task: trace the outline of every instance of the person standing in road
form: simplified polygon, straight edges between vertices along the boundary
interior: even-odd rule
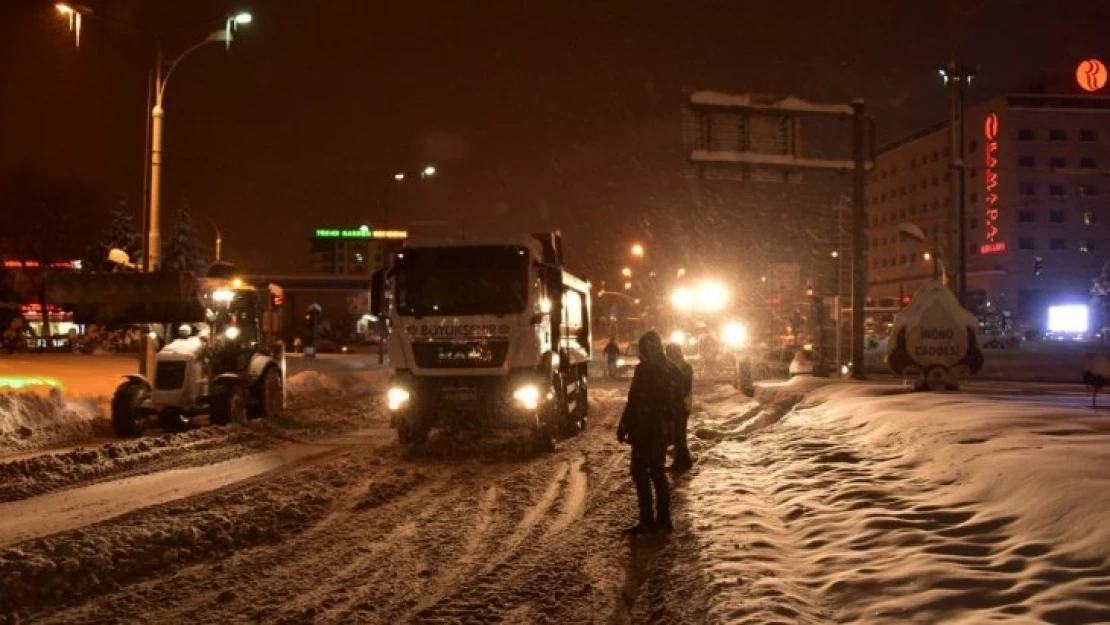
[[[679,375],[675,367],[666,357],[661,339],[655,331],[649,331],[638,340],[640,362],[636,368],[629,392],[628,399],[617,430],[618,441],[631,444],[631,472],[638,499],[639,523],[623,532],[635,535],[660,529],[670,531],[673,527],[670,511],[670,493],[664,469],[667,448],[673,429],[674,410],[679,391],[677,382]]]
[[[688,445],[687,434],[688,421],[692,408],[693,367],[685,360],[680,344],[671,343],[666,346],[666,356],[675,366],[679,375],[678,379],[679,391],[681,402],[676,409],[676,419],[674,425],[674,458],[671,469],[683,473],[692,467],[693,461]]]
[[[610,378],[617,378],[617,364],[619,353],[619,347],[612,336],[604,349],[604,354],[606,359],[607,369],[607,376]]]

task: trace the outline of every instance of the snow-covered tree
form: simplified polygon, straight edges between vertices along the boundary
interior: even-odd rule
[[[83,259],[86,269],[98,268],[103,265],[109,251],[116,248],[123,250],[129,255],[132,263],[142,264],[142,236],[135,222],[128,196],[124,194],[110,212],[108,226],[104,232],[98,244],[90,248]]]
[[[176,214],[176,218],[172,234],[166,242],[162,263],[162,268],[167,271],[190,271],[202,276],[210,263],[202,247],[193,221],[189,204],[187,200],[183,200],[179,205]]]
[[[113,209],[110,215],[109,227],[102,244],[106,254],[110,249],[117,248],[126,252],[134,263],[140,262],[142,243],[142,236],[136,225],[132,209],[130,208],[128,196],[125,194]]]
[[[1106,261],[1099,276],[1093,279],[1090,291],[1091,297],[1091,307],[1096,316],[1100,328],[1104,328],[1110,325],[1110,261]]]

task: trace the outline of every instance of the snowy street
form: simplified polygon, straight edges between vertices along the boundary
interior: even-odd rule
[[[690,474],[674,478],[675,533],[627,539],[618,530],[632,522],[635,498],[627,474],[628,452],[613,436],[626,385],[594,384],[590,428],[549,455],[529,455],[509,436],[486,439],[434,437],[423,453],[402,452],[375,397],[363,395],[301,408],[284,423],[200,430],[0,461],[0,583],[0,617],[41,622],[97,622],[133,618],[151,622],[733,622],[760,623],[1048,621],[1056,624],[1110,620],[1110,537],[1104,493],[1110,486],[1110,422],[1100,413],[1019,400],[999,402],[969,394],[908,394],[892,384],[820,385],[805,378],[760,389],[758,405],[727,387],[701,384],[691,430],[698,463]]]

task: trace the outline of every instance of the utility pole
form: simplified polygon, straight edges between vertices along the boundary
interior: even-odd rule
[[[950,167],[954,178],[952,182],[952,200],[949,213],[949,223],[955,222],[956,242],[953,246],[951,226],[947,230],[947,256],[957,261],[957,294],[960,304],[966,308],[967,304],[967,257],[968,253],[967,230],[966,197],[965,126],[964,119],[965,89],[974,76],[974,72],[958,63],[954,52],[949,65],[940,73],[949,92],[950,108]]]
[[[864,379],[864,327],[868,269],[866,239],[865,180],[867,161],[867,121],[865,117],[864,100],[857,98],[852,101],[853,117],[853,132],[852,149],[854,165],[852,172],[853,180],[852,207],[852,359],[851,375],[855,379]]]

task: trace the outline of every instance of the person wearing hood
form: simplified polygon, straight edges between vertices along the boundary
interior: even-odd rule
[[[692,408],[693,367],[685,360],[680,344],[671,343],[666,346],[666,355],[679,371],[679,392],[682,403],[678,406],[674,430],[674,458],[671,469],[680,472],[689,470],[693,463],[687,440],[687,431],[688,421]]]
[[[626,405],[617,430],[618,441],[631,444],[631,475],[635,485],[638,502],[639,522],[624,532],[635,535],[658,530],[669,530],[673,528],[670,510],[670,493],[664,469],[667,447],[672,437],[676,405],[680,401],[679,374],[676,368],[666,357],[661,339],[655,331],[648,331],[638,342],[640,361],[635,370]]]

